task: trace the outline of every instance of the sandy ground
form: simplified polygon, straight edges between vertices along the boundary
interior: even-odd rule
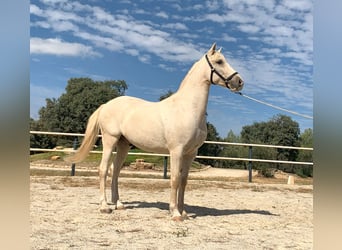
[[[186,209],[191,218],[183,222],[173,222],[168,212],[169,192],[169,180],[138,178],[120,178],[119,184],[121,199],[126,206],[126,210],[116,210],[111,214],[102,214],[98,211],[99,203],[98,177],[76,177],[31,176],[30,195],[31,249],[235,249],[313,249],[313,185],[262,184],[219,181],[197,180],[189,180],[185,196]],[[107,195],[111,194],[108,189]]]

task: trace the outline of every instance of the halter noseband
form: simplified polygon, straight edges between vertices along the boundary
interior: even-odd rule
[[[215,69],[209,60],[208,56],[207,55],[206,53],[205,57],[211,69],[210,81],[212,84],[216,84],[213,81],[213,74],[215,73],[224,81],[227,88],[230,89],[229,85],[228,84],[229,81],[237,74],[239,73],[237,72],[235,72],[229,76],[230,77],[225,78]]]

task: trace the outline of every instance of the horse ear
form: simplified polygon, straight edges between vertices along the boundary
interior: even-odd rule
[[[216,47],[216,43],[213,43],[213,44],[210,49],[209,48],[208,54],[213,55],[215,53]]]
[[[217,51],[221,53],[222,47],[220,47]]]

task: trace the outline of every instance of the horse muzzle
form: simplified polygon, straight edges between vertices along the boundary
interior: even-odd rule
[[[227,87],[228,88],[232,91],[234,92],[239,91],[243,88],[244,84],[244,82],[242,78],[241,78],[239,74],[237,74],[233,76],[230,80],[225,82]]]

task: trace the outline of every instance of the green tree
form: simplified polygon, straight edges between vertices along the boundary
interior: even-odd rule
[[[289,146],[293,146],[297,147],[300,145],[299,136],[300,133],[299,124],[291,119],[289,116],[279,114],[273,117],[270,121],[266,122],[255,123],[252,125],[242,127],[241,137],[243,142],[248,143],[256,143],[278,145]],[[273,159],[280,160],[296,161],[298,156],[298,150],[290,149],[286,149],[278,148],[280,149],[262,148],[253,148],[253,154],[255,158]],[[293,165],[289,164],[270,164],[269,166],[277,168],[287,172],[293,172]],[[253,164],[259,167],[264,166],[264,164]]]
[[[273,144],[278,145],[298,147],[300,146],[300,142],[299,138],[300,134],[299,124],[291,119],[289,116],[283,115],[277,115],[270,121],[271,125],[271,129],[273,130]],[[289,149],[277,148],[277,160],[281,160],[296,161],[300,150],[294,149]],[[277,168],[287,172],[294,172],[294,164],[277,164]]]
[[[220,154],[220,156],[227,157],[231,157],[240,158],[244,157],[245,158],[248,154],[246,147],[237,146],[233,145],[227,145],[225,146],[224,146]],[[242,169],[246,167],[246,164],[242,161],[232,161],[226,160],[228,161],[220,161],[220,166],[224,168],[233,168]],[[231,130],[230,130],[227,135],[223,140],[223,141],[227,142],[236,143],[240,143],[241,139],[239,135],[235,135],[233,131]]]
[[[61,95],[58,99],[52,98],[46,99],[46,106],[41,108],[39,111],[39,122],[41,130],[57,132],[83,133],[85,130],[88,118],[100,105],[110,100],[119,96],[124,95],[125,91],[127,88],[125,81],[121,80],[95,81],[89,78],[70,78],[66,87],[66,92]],[[66,142],[64,137],[58,137],[57,143],[62,144],[67,143],[70,146],[70,137]]]
[[[300,136],[300,143],[302,147],[313,147],[313,130],[310,128],[306,129],[305,129],[303,133]]]
[[[271,143],[271,132],[268,128],[267,122],[256,122],[251,125],[243,126],[241,133],[241,142],[245,143],[262,144],[273,144],[273,140]],[[266,159],[276,159],[276,150],[272,148],[253,147],[253,158]],[[266,167],[263,163],[255,162],[253,164],[253,168],[261,170]],[[267,167],[276,167],[276,164],[268,164]]]
[[[307,147],[312,148],[313,146],[313,131],[311,128],[307,128],[300,136],[300,141],[301,147]],[[304,177],[304,176],[313,177],[313,166],[311,165],[298,165],[297,168],[297,174],[298,174]],[[299,153],[298,157],[298,161],[308,162],[312,162],[313,160],[313,151],[309,150],[300,150]]]
[[[48,135],[34,134],[30,134],[30,147],[33,148],[53,148],[56,144],[56,137],[52,137]],[[35,121],[34,119],[30,118],[30,130],[37,131],[42,131],[43,129],[43,127],[40,121]],[[31,152],[32,155],[35,152]]]

